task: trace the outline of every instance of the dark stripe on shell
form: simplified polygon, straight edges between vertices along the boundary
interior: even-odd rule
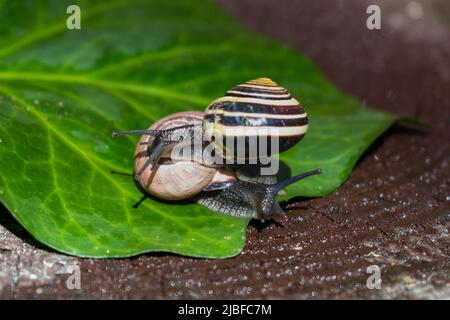
[[[265,89],[259,88],[250,87],[242,86],[236,86],[229,90],[230,91],[235,91],[251,93],[260,94],[273,94],[271,95],[280,94],[287,94],[289,93],[286,89],[282,90]]]
[[[221,110],[233,112],[256,113],[272,114],[287,115],[298,115],[306,113],[304,110],[299,104],[286,106],[277,106],[268,104],[248,103],[244,102],[228,101],[222,101],[211,104],[208,108],[208,110]]]
[[[256,154],[260,154],[261,143],[265,145],[264,151],[269,156],[271,155],[272,145],[273,138],[278,140],[278,153],[282,152],[289,149],[297,144],[303,138],[305,134],[298,134],[300,135],[284,136],[274,136],[270,135],[265,138],[261,142],[259,136],[253,137],[229,137],[225,138],[220,136],[215,136],[215,144],[223,147],[223,149],[225,152],[233,150],[235,160],[237,157],[240,150],[242,154],[244,154],[246,159],[250,158],[250,154],[249,150],[255,147]],[[243,144],[237,142],[242,141],[243,138]],[[241,146],[244,149],[237,149]],[[227,147],[228,143],[232,144]]]
[[[218,116],[218,122],[226,126],[242,126],[257,127],[261,126],[278,127],[294,127],[306,125],[308,124],[308,118],[286,119],[272,118],[266,117],[260,118],[262,117],[240,116],[225,116]]]
[[[291,95],[290,95],[287,97],[271,97],[259,96],[249,95],[245,93],[241,93],[227,92],[226,97],[241,97],[256,98],[268,100],[289,100],[291,99]]]

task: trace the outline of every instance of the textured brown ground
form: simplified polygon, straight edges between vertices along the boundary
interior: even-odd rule
[[[34,243],[9,215],[0,213],[0,298],[374,298],[450,298],[450,129],[450,6],[446,0],[425,1],[410,5],[407,1],[352,0],[306,1],[284,0],[282,7],[280,1],[222,0],[221,4],[249,28],[278,39],[309,55],[336,85],[370,105],[394,113],[416,117],[431,124],[433,128],[427,133],[396,127],[380,138],[361,160],[347,182],[336,193],[320,199],[291,201],[289,205],[291,219],[285,228],[273,224],[264,228],[255,223],[248,229],[248,239],[244,252],[236,258],[225,260],[207,260],[187,258],[164,254],[146,255],[131,259],[100,260],[80,259],[57,254]],[[365,28],[367,4],[379,4],[382,9],[382,31],[370,31]],[[366,268],[374,263],[381,268],[382,290],[366,289]],[[80,265],[82,290],[68,290],[65,285],[68,270],[75,264]]]

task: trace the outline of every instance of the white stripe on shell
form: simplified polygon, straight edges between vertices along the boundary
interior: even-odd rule
[[[270,91],[282,91],[286,90],[285,88],[278,86],[274,87],[268,86],[259,85],[247,84],[241,84],[237,86],[240,87],[245,87],[258,89],[262,89]]]
[[[299,103],[296,99],[292,98],[288,100],[271,100],[254,98],[244,97],[233,97],[225,96],[215,100],[212,104],[214,103],[225,102],[239,102],[243,103],[268,105],[281,106],[297,106],[300,104]]]
[[[219,109],[207,109],[205,113],[208,114],[218,114],[226,116],[235,116],[250,117],[261,118],[282,119],[299,119],[306,118],[307,116],[306,112],[302,114],[296,114],[292,115],[286,114],[274,114],[256,113],[234,112],[226,111]]]
[[[251,96],[256,97],[278,98],[290,98],[290,94],[289,93],[285,94],[270,94],[258,93],[254,93],[243,91],[237,91],[231,90],[226,93],[228,94],[239,94]]]
[[[285,127],[278,127],[268,126],[258,127],[236,126],[231,127],[216,123],[211,123],[207,122],[203,124],[205,132],[207,137],[211,136],[211,133],[218,134],[222,136],[228,137],[233,136],[278,136],[282,137],[291,136],[296,136],[305,134],[308,128],[307,124],[301,126]]]

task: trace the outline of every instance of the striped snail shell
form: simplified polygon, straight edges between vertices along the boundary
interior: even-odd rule
[[[157,165],[153,166],[145,166],[146,163],[154,146],[155,137],[148,135],[142,135],[135,152],[135,172],[140,172],[143,167],[144,169],[137,179],[138,183],[149,193],[159,198],[167,200],[178,200],[191,198],[213,183],[235,180],[234,173],[226,171],[222,169],[204,166],[200,162],[174,159],[171,156],[171,147],[166,147],[160,156]],[[159,120],[152,125],[148,130],[162,130],[174,128],[195,123],[199,124],[201,131],[201,122],[203,118],[203,112],[189,111],[176,113],[165,117]]]
[[[270,145],[272,137],[278,139],[278,154],[296,145],[304,136],[308,127],[308,120],[306,112],[297,100],[293,98],[287,90],[268,78],[258,78],[236,86],[232,88],[222,97],[215,100],[207,107],[203,121],[203,130],[207,139],[215,144],[216,150],[219,150],[224,158],[241,158],[237,153],[237,147],[232,150],[227,146],[227,141],[233,141],[234,147],[238,138],[243,138],[245,142],[244,159],[252,158],[248,151],[255,141],[263,136],[266,136],[267,145],[266,150],[270,153]]]

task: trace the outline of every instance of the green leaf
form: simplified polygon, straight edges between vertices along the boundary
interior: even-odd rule
[[[240,253],[244,244],[248,219],[238,219],[213,213],[198,205],[176,205],[150,200],[145,201],[136,209],[132,207],[142,196],[131,176],[116,174],[112,172],[132,173],[134,150],[138,137],[110,138],[113,130],[146,128],[160,117],[182,110],[203,110],[207,104],[235,85],[257,77],[270,77],[291,91],[307,109],[310,120],[310,130],[299,146],[280,156],[293,174],[321,167],[325,174],[309,178],[288,188],[284,199],[299,195],[318,196],[330,193],[345,181],[358,158],[368,145],[394,121],[394,116],[367,109],[352,98],[341,93],[323,77],[316,67],[305,57],[284,46],[243,30],[210,1],[159,0],[149,1],[80,1],[81,15],[81,30],[66,30],[66,7],[75,1],[50,1],[0,1],[0,200],[31,234],[46,245],[63,252],[80,256],[97,257],[124,257],[152,251],[163,251],[199,257],[230,257]]]

